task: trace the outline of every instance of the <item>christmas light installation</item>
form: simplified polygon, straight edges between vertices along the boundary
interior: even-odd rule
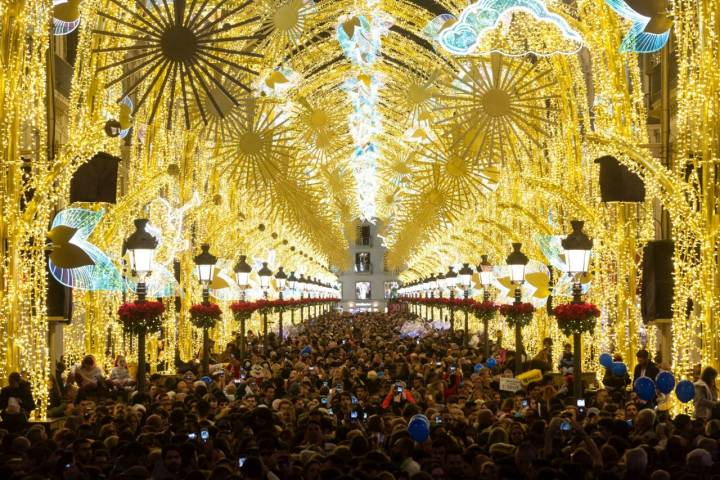
[[[547,55],[559,53],[570,54],[576,53],[584,43],[580,34],[569,26],[565,19],[559,15],[550,12],[544,3],[539,0],[480,0],[465,8],[456,23],[446,14],[434,20],[425,29],[425,34],[436,35],[437,40],[442,47],[451,53],[457,55],[466,55],[484,52],[477,52],[478,47],[485,34],[496,27],[502,22],[509,19],[511,14],[519,11],[527,13],[542,22],[553,24],[559,31],[562,36],[576,45],[574,51],[558,51],[546,52],[526,51],[521,54],[532,53],[539,55]]]

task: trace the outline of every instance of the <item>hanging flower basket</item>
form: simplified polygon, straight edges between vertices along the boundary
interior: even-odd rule
[[[500,306],[499,311],[506,319],[510,327],[514,327],[517,325],[524,327],[528,325],[532,320],[535,309],[531,303],[513,303],[511,304],[504,304]]]
[[[273,301],[262,299],[255,301],[256,309],[262,314],[268,314],[272,313],[274,308]]]
[[[252,314],[257,308],[256,304],[253,302],[249,302],[239,301],[231,304],[230,307],[234,315],[237,320],[246,319],[250,318]]]
[[[125,332],[133,335],[153,333],[160,331],[162,324],[162,315],[165,310],[164,303],[157,301],[144,301],[142,302],[130,302],[122,304],[118,310],[118,314],[122,327]]]
[[[220,308],[217,304],[210,303],[208,304],[198,304],[191,306],[190,311],[191,321],[194,326],[202,329],[211,328],[216,324],[217,320],[221,318],[222,312]]]
[[[475,302],[472,310],[475,315],[481,320],[489,320],[495,317],[496,314],[500,307],[499,305],[494,302],[490,301],[485,301],[481,302]]]
[[[588,303],[568,303],[556,306],[552,311],[553,315],[557,318],[558,326],[565,336],[569,336],[578,333],[592,332],[596,325],[596,319],[600,316],[601,312],[594,304]]]

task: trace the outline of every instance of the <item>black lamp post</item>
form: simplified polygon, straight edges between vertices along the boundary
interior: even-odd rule
[[[234,268],[237,283],[242,292],[242,301],[245,301],[246,291],[249,286],[249,278],[253,268],[246,262],[247,256],[245,255],[240,255],[239,259]],[[246,345],[246,319],[244,315],[241,315],[240,322],[241,343],[240,346],[240,359],[241,363],[245,361]]]
[[[137,303],[141,303],[146,301],[146,285],[145,281],[152,271],[152,264],[154,257],[155,251],[158,245],[158,240],[146,230],[148,219],[134,219],[135,231],[125,240],[125,246],[128,252],[132,271],[134,275],[138,277],[137,290]],[[144,391],[146,364],[145,357],[145,331],[138,332],[138,365],[136,379],[136,383],[138,391]]]
[[[521,243],[512,243],[513,251],[507,258],[506,262],[510,269],[511,284],[515,285],[515,305],[522,303],[522,295],[521,286],[524,281],[525,272],[525,268],[529,260],[527,256],[521,252]],[[520,373],[524,349],[522,344],[521,329],[519,323],[515,323],[515,348],[516,352],[515,359],[515,376]]]
[[[477,271],[479,272],[480,282],[483,288],[483,301],[486,302],[490,301],[490,293],[489,289],[493,279],[494,274],[493,271],[494,270],[493,265],[489,263],[487,255],[482,255],[480,264],[477,267]],[[485,359],[489,358],[490,354],[489,327],[489,320],[487,316],[483,316],[484,342],[484,349]]]
[[[281,302],[283,299],[283,292],[285,288],[287,280],[287,275],[283,270],[283,266],[280,266],[275,276],[277,289],[278,289],[278,297]],[[282,305],[281,307],[278,318],[279,322],[279,336],[282,341],[283,337],[283,318]]]
[[[450,266],[448,271],[445,275],[445,283],[449,290],[449,297],[452,301],[455,297],[455,289],[458,275],[454,271],[453,266]],[[450,307],[450,328],[454,335],[455,325],[455,307],[451,302]]]
[[[430,311],[430,319],[431,323],[434,322],[434,306],[432,303],[432,299],[434,299],[435,291],[438,287],[438,283],[437,278],[434,274],[432,274],[428,279],[429,292],[429,296],[431,300]]]
[[[300,299],[302,300],[304,297],[304,293],[306,284],[306,280],[304,276],[304,274],[300,274],[300,276],[297,283],[298,287],[298,289],[300,292]],[[304,321],[304,306],[301,302],[300,311],[300,323],[302,324]]]
[[[201,244],[201,253],[194,258],[197,274],[202,285],[202,302],[205,306],[209,304],[209,285],[212,280],[215,266],[217,262],[217,258],[209,252],[210,245],[206,244]],[[209,370],[209,332],[208,328],[203,328],[203,346],[202,369],[206,374]]]
[[[584,222],[575,220],[571,221],[572,231],[566,238],[561,241],[561,245],[565,251],[565,258],[569,273],[573,278],[573,303],[583,303],[582,296],[581,277],[588,272],[590,255],[593,247],[593,240],[582,231]],[[579,332],[573,332],[574,353],[573,356],[574,365],[573,366],[574,376],[573,388],[576,399],[583,398],[582,375],[582,338]]]
[[[261,287],[263,291],[263,296],[267,301],[269,293],[271,279],[272,275],[272,271],[268,267],[268,262],[263,262],[262,268],[258,271],[258,275],[260,279]],[[263,336],[264,352],[267,353],[268,351],[268,339],[267,308],[264,308],[262,313],[263,317]]]
[[[292,270],[287,280],[288,286],[291,292],[291,296],[294,295],[297,286],[298,280],[295,276],[295,272],[293,271]],[[294,308],[291,308],[291,324],[294,325]]]
[[[469,263],[464,263],[462,268],[459,271],[459,281],[464,293],[464,300],[467,300],[469,296],[469,292],[472,284],[473,269],[469,265]],[[469,312],[467,306],[464,307],[464,345],[466,349],[469,341]]]

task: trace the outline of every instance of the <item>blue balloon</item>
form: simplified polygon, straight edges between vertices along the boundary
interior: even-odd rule
[[[200,378],[200,380],[207,384],[208,384],[212,383],[212,379],[208,376],[204,376]]]
[[[671,393],[675,385],[675,378],[671,372],[664,371],[659,373],[656,377],[655,381],[657,388],[661,393],[666,394]]]
[[[491,357],[487,359],[486,363],[488,368],[494,368],[497,364],[497,362],[495,358]]]
[[[688,380],[679,381],[675,390],[677,398],[683,403],[686,403],[693,400],[695,394],[695,390],[694,386],[692,382]]]
[[[307,345],[301,350],[301,354],[306,356],[310,354],[312,351],[312,350],[311,346]]]
[[[656,395],[655,383],[648,377],[643,376],[636,380],[634,388],[640,399],[647,401],[652,400]]]
[[[627,373],[627,366],[622,362],[613,362],[612,365],[611,370],[612,368],[612,373],[616,376],[625,376]]]
[[[599,357],[599,364],[607,369],[612,367],[613,361],[612,356],[608,353],[602,353]]]
[[[412,417],[408,425],[407,429],[410,436],[413,440],[420,443],[425,442],[429,438],[430,430],[430,423],[427,417],[421,414],[417,414]]]
[[[474,365],[474,373],[478,373],[485,367],[480,363],[478,363]]]

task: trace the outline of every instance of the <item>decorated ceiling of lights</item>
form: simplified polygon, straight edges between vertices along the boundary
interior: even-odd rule
[[[712,252],[717,243],[717,210],[713,175],[685,175],[688,165],[717,161],[717,105],[702,99],[716,98],[720,82],[711,52],[718,52],[717,4],[676,0],[670,16],[662,2],[639,0],[477,0],[322,0],[75,0],[50,2],[46,0],[2,0],[0,7],[3,24],[2,124],[5,141],[0,147],[7,172],[3,193],[3,234],[11,240],[5,250],[7,278],[3,287],[1,326],[18,335],[20,346],[2,345],[7,358],[45,358],[43,309],[45,253],[42,242],[52,222],[53,209],[65,203],[72,172],[100,150],[123,157],[120,201],[100,214],[96,206],[74,205],[92,210],[89,242],[118,266],[122,243],[137,216],[147,216],[164,235],[157,261],[167,266],[179,259],[182,271],[190,271],[200,243],[207,242],[227,266],[241,253],[326,279],[348,266],[347,246],[357,218],[381,220],[388,265],[401,271],[403,280],[414,280],[488,252],[496,264],[507,255],[510,240],[522,241],[532,260],[546,265],[548,238],[568,233],[570,219],[581,217],[596,240],[596,272],[591,293],[616,325],[612,340],[630,351],[637,343],[636,262],[644,242],[654,237],[657,221],[654,208],[661,203],[670,213],[675,241],[679,304],[697,297],[697,316],[687,319],[679,308],[676,321],[688,331],[713,332],[720,286]],[[676,161],[667,168],[647,152],[647,120],[636,52],[655,52],[668,41],[670,28],[677,35],[679,75]],[[47,144],[46,53],[54,35],[63,35],[78,28],[80,33],[62,147]],[[642,205],[600,204],[595,159],[609,153],[644,177],[649,199]],[[697,349],[683,336],[674,357],[688,367],[693,351],[707,359],[717,359],[715,339]],[[26,178],[17,157],[32,159],[32,177]],[[48,365],[25,365],[40,378]]]

